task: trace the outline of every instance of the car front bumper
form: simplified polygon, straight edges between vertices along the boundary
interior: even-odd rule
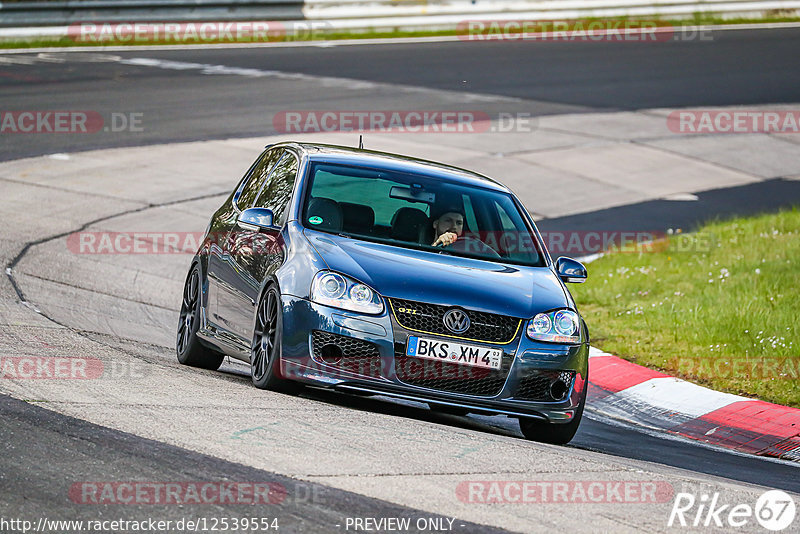
[[[405,357],[405,341],[409,335],[423,335],[403,328],[395,319],[390,308],[378,316],[369,316],[317,304],[301,298],[283,295],[283,344],[281,362],[281,376],[314,386],[361,393],[386,395],[415,401],[449,405],[475,412],[539,418],[556,423],[570,422],[584,399],[588,368],[588,342],[577,345],[562,345],[532,341],[524,333],[524,322],[512,341],[506,344],[477,342],[472,344],[503,349],[503,374],[489,377],[479,369],[447,363],[443,368],[439,362]],[[568,378],[567,391],[561,395],[562,400],[541,400],[542,388],[560,378]],[[537,401],[524,398],[532,383],[538,388]],[[423,334],[444,341],[454,340],[447,336]],[[463,383],[459,380],[476,380],[484,382]]]

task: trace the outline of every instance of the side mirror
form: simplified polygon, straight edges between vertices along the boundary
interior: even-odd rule
[[[274,215],[272,210],[264,208],[248,208],[241,212],[237,220],[237,225],[242,228],[250,231],[259,232],[265,230],[279,230],[274,225]]]
[[[568,283],[582,283],[586,281],[588,274],[586,267],[582,263],[567,257],[560,257],[556,260],[555,265],[558,275],[563,282]]]

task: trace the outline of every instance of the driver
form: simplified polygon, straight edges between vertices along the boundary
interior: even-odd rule
[[[464,226],[464,215],[461,209],[451,206],[439,211],[437,216],[433,219],[432,224],[434,231],[434,240],[431,246],[447,246],[453,243],[463,234]]]

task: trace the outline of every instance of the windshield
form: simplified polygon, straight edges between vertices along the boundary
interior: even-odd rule
[[[511,195],[478,187],[447,182],[435,177],[370,168],[324,163],[313,163],[310,170],[310,185],[306,191],[302,220],[302,224],[309,228],[407,248],[421,249],[500,262],[543,267],[544,261],[536,241]]]

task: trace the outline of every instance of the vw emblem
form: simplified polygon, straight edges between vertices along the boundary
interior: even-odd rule
[[[456,334],[461,334],[470,328],[470,319],[464,311],[457,309],[451,309],[444,314],[443,319],[443,324],[447,329]]]

